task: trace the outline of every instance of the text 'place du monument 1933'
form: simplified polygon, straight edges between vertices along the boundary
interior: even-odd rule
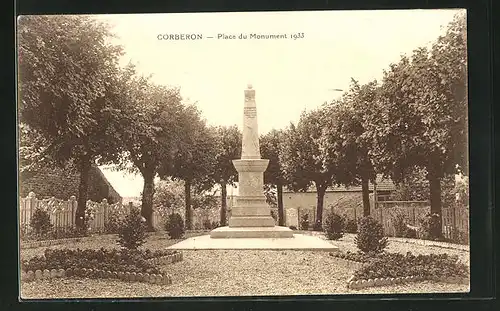
[[[193,41],[207,39],[227,40],[248,39],[291,39],[295,40],[304,38],[304,33],[299,32],[295,33],[290,33],[268,34],[246,33],[233,34],[231,33],[220,33],[213,35],[204,35],[199,33],[185,34],[172,34],[166,33],[157,35],[157,39],[163,41]]]

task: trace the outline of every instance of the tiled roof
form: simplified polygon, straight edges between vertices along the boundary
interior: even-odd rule
[[[377,191],[394,191],[396,188],[393,182],[390,178],[383,178],[382,174],[378,174],[377,177],[376,181],[377,187]],[[361,184],[356,186],[352,186],[348,187],[342,186],[333,186],[328,188],[326,192],[333,191],[357,191],[361,192],[362,190]],[[317,192],[313,184],[307,192]],[[369,190],[373,192],[373,185],[370,181],[369,186]],[[285,189],[284,188],[284,192],[292,192],[292,191]]]

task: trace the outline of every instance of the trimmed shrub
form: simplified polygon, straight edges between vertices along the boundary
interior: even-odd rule
[[[138,208],[132,208],[130,212],[126,217],[119,229],[118,240],[118,244],[127,249],[135,250],[145,243],[147,235],[147,230],[146,219],[142,217]]]
[[[278,220],[278,216],[277,213],[273,210],[272,209],[270,213],[275,222],[279,221]]]
[[[394,227],[395,233],[394,232],[395,237],[403,237],[407,231],[408,227],[407,229],[406,217],[403,213],[399,212],[397,212],[391,217],[391,221]]]
[[[184,228],[184,223],[182,218],[180,214],[176,213],[173,213],[169,215],[167,220],[165,224],[165,228],[168,234],[171,239],[177,239],[181,238],[184,234],[185,233]]]
[[[288,227],[292,230],[297,230],[297,227],[293,225],[292,225]]]
[[[332,240],[336,240],[342,237],[343,237],[344,225],[345,221],[344,218],[337,214],[333,213],[329,213],[326,218],[325,223],[325,227],[324,229],[327,239]]]
[[[205,219],[203,222],[203,229],[207,230],[211,230],[212,228],[212,223],[209,219]]]
[[[470,244],[469,243],[469,235],[465,232],[455,228],[452,228],[451,235],[451,239],[448,239],[449,242],[466,245]]]
[[[345,223],[345,227],[344,231],[348,233],[357,233],[358,229],[357,222],[355,219],[348,219]]]
[[[418,237],[417,232],[418,231],[414,229],[409,227],[406,227],[406,230],[403,236],[405,238],[416,238]]]
[[[50,216],[48,212],[39,208],[36,208],[31,218],[30,225],[32,228],[35,234],[39,236],[44,236],[48,234],[51,230],[53,226],[52,225],[50,221]]]
[[[383,226],[369,215],[360,219],[359,224],[358,233],[355,238],[355,242],[357,246],[362,252],[367,253],[377,253],[381,252],[387,247],[388,241],[386,237],[384,237]]]
[[[420,222],[421,224],[420,229],[422,238],[428,240],[441,240],[443,239],[441,223],[441,216],[435,213],[431,214],[429,213],[422,218]]]
[[[114,213],[110,213],[108,217],[104,223],[104,232],[110,234],[114,234],[118,233],[120,228],[122,224],[122,220],[118,215]]]
[[[309,218],[308,214],[304,214],[303,216],[302,214],[300,226],[301,230],[309,230]]]
[[[323,227],[321,222],[318,219],[318,222],[317,220],[313,226],[313,231],[323,231]]]

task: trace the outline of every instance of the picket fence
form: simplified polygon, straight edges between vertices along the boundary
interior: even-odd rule
[[[378,201],[375,208],[372,200],[370,215],[382,224],[384,229],[384,234],[388,236],[395,236],[395,230],[393,220],[397,214],[401,214],[405,217],[406,223],[412,226],[418,227],[422,218],[430,212],[430,203],[427,201]],[[442,207],[442,229],[443,235],[447,238],[452,238],[452,233],[454,229],[462,232],[468,235],[469,229],[469,206],[458,206]],[[352,219],[357,220],[363,216],[362,203],[351,204],[353,202],[342,202],[350,204],[338,204],[329,208],[327,212],[334,212],[342,216],[346,219]],[[301,218],[304,214],[308,214],[311,228],[314,223],[316,218],[315,208],[306,208],[298,210],[298,223],[300,224]]]
[[[58,199],[53,197],[51,198],[38,199],[35,193],[29,192],[28,196],[19,200],[19,221],[21,233],[29,233],[32,229],[30,225],[32,216],[37,208],[47,211],[54,229],[59,230],[66,230],[75,226],[75,217],[77,206],[77,201],[75,196],[71,196],[69,200]],[[130,212],[134,206],[132,202],[125,204],[119,203],[109,204],[105,198],[100,203],[88,200],[86,209],[89,221],[89,231],[93,233],[99,233],[104,232],[106,220],[113,214],[123,217]],[[219,215],[218,210],[193,210],[193,225],[194,229],[203,229],[205,221],[217,222]],[[158,229],[164,228],[167,213],[177,212],[184,218],[184,208],[179,209],[154,209],[152,217],[153,226]]]

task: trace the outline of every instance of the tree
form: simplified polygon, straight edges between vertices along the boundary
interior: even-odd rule
[[[188,104],[185,109],[182,120],[179,121],[183,130],[180,136],[180,145],[177,151],[171,160],[170,159],[162,161],[162,167],[159,172],[161,178],[169,176],[175,179],[184,181],[185,203],[185,225],[187,230],[192,229],[192,204],[191,200],[192,188],[198,193],[204,191],[212,189],[215,183],[211,174],[215,165],[217,150],[214,144],[214,133],[207,126],[205,120],[201,119],[201,113],[194,104]]]
[[[220,126],[214,129],[215,136],[216,152],[215,164],[213,167],[212,177],[215,182],[220,185],[221,190],[220,226],[226,226],[227,204],[227,186],[229,185],[233,186],[238,179],[238,173],[233,165],[232,160],[241,158],[242,135],[237,126],[233,125],[228,127],[224,126]]]
[[[106,25],[86,16],[64,16],[60,15],[44,16],[23,16],[18,19],[19,120],[41,135],[46,144],[40,157],[47,158],[62,167],[70,161],[74,162],[80,174],[78,200],[75,223],[81,229],[84,225],[84,221],[88,188],[89,173],[92,163],[108,163],[116,160],[121,150],[121,146],[117,144],[115,128],[117,117],[113,112],[118,106],[116,80],[119,74],[119,58],[122,54],[121,47],[110,44],[108,39],[112,36]]]
[[[269,159],[269,164],[264,174],[264,183],[269,186],[274,185],[276,188],[276,192],[278,212],[278,224],[283,227],[285,223],[284,217],[283,196],[283,187],[288,183],[285,179],[284,173],[279,161],[280,146],[284,139],[284,132],[273,129],[265,135],[262,135],[260,139],[260,145],[262,158]]]
[[[134,66],[128,66],[127,75],[122,81],[122,108],[127,112],[120,121],[120,142],[126,150],[121,162],[121,168],[127,168],[132,171],[139,171],[144,180],[142,195],[141,215],[145,218],[148,230],[153,230],[152,216],[153,210],[154,180],[162,163],[172,161],[175,153],[179,150],[185,125],[181,122],[186,109],[181,102],[179,89],[160,86],[150,82],[148,78],[136,76]]]
[[[369,185],[369,180],[375,181],[375,172],[369,154],[369,150],[371,146],[370,140],[363,136],[365,130],[363,126],[363,119],[366,112],[371,106],[375,104],[377,82],[373,81],[364,85],[360,85],[356,80],[352,79],[350,88],[348,92],[344,94],[341,100],[325,105],[325,122],[326,126],[323,129],[323,151],[327,160],[327,165],[337,167],[336,183],[348,186],[361,184],[362,188],[363,216],[370,216]]]
[[[309,112],[303,112],[296,127],[292,123],[286,132],[282,147],[282,151],[279,156],[285,177],[289,182],[289,187],[295,191],[307,191],[312,182],[314,183],[317,191],[317,214],[316,219],[318,223],[322,223],[324,196],[328,187],[332,184],[336,172],[335,167],[326,164],[327,157],[322,149],[321,137],[324,125],[324,111],[317,109]]]
[[[391,174],[396,181],[404,180],[405,174],[415,166],[426,168],[430,194],[431,212],[441,215],[441,179],[447,174],[456,172],[456,166],[467,171],[467,101],[466,82],[467,78],[466,57],[466,28],[465,15],[460,14],[455,17],[444,36],[440,36],[430,51],[425,48],[419,48],[409,57],[403,56],[398,64],[392,64],[389,71],[385,72],[377,105],[365,120],[368,135],[372,140],[371,155],[385,174]]]

